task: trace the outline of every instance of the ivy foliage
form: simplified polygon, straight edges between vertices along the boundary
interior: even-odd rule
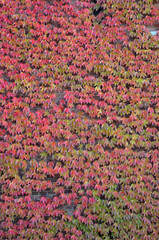
[[[79,1],[63,0],[54,1],[34,0],[0,0],[0,7],[1,36],[0,43],[0,175],[1,196],[0,201],[0,239],[31,239],[35,240],[62,239],[82,240],[87,239],[114,239],[153,240],[158,239],[158,184],[159,134],[159,66],[158,62],[159,52],[159,38],[150,34],[146,26],[157,24],[159,19],[159,11],[152,0],[137,1],[133,0],[129,1],[101,0],[96,1],[84,0]],[[97,14],[92,14],[101,9]]]

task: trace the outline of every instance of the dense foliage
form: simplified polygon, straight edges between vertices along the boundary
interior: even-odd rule
[[[158,189],[159,129],[159,72],[158,52],[159,38],[150,34],[146,26],[156,24],[159,20],[159,11],[152,0],[134,1],[108,0],[88,1],[79,1],[63,0],[59,1],[25,0],[0,0],[0,23],[1,27],[0,50],[0,177],[1,190],[0,207],[0,239],[57,239],[83,239],[129,239],[137,240],[158,239]],[[103,10],[96,17],[92,14],[99,9]]]

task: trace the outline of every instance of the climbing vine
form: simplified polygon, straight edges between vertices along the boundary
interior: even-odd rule
[[[60,0],[56,1],[32,0],[0,0],[0,20],[1,24],[0,51],[0,182],[1,189],[0,206],[0,239],[74,239],[144,239],[158,240],[158,194],[159,124],[158,120],[159,106],[159,81],[158,48],[159,38],[150,34],[146,26],[158,24],[159,18],[159,11],[152,0],[136,1],[117,1],[113,0],[83,1]]]

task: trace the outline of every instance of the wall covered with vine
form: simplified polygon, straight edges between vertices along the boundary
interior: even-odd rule
[[[159,35],[152,36],[147,27],[157,25],[159,21],[159,11],[152,0],[132,1],[115,0],[81,1],[62,0],[57,1],[31,0],[0,0],[0,116],[0,235],[0,239],[26,239],[61,240],[69,239],[76,240],[97,239],[158,240],[158,182],[159,136],[159,49]]]

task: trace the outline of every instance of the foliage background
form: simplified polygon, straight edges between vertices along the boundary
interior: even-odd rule
[[[159,16],[159,11],[152,0],[136,1],[116,1],[112,0],[92,2],[88,1],[75,1],[65,0],[61,1],[23,0],[1,0],[0,17],[1,34],[0,45],[0,162],[1,183],[0,214],[0,239],[124,239],[158,239],[158,186],[159,124],[158,120],[159,104],[159,92],[158,35],[152,36],[145,26],[158,24]],[[103,10],[95,17],[92,12],[99,9]]]

